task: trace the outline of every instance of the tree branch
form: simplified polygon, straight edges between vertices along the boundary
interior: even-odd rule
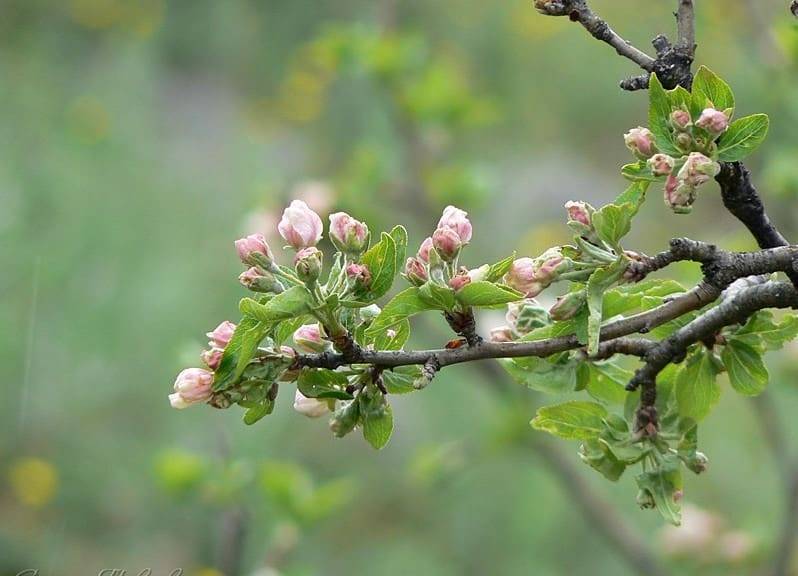
[[[679,0],[678,6],[676,14],[678,39],[676,44],[691,51],[691,56],[695,51],[696,42],[695,39],[695,24],[693,0]]]

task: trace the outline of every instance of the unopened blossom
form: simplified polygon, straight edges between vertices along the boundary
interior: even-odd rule
[[[467,244],[470,240],[472,236],[472,225],[467,216],[467,212],[450,205],[445,208],[441,217],[438,223],[438,228],[449,228],[455,231],[459,237],[462,244]]]
[[[218,367],[224,354],[224,350],[217,348],[211,348],[211,349],[203,351],[201,355],[201,359],[210,369],[215,371]]]
[[[497,343],[513,341],[513,332],[511,327],[507,326],[498,326],[500,327],[493,328],[490,332],[490,340]]]
[[[329,405],[326,401],[315,398],[311,398],[304,396],[298,389],[296,392],[293,406],[294,410],[303,415],[310,418],[317,418],[325,415],[330,412]]]
[[[427,263],[429,263],[430,255],[430,251],[433,247],[433,241],[432,237],[427,237],[422,243],[417,253],[417,257]]]
[[[425,263],[418,258],[411,257],[407,259],[405,266],[405,274],[408,280],[414,285],[419,286],[425,283],[428,279],[428,272]]]
[[[347,277],[356,284],[366,286],[370,284],[372,276],[369,270],[365,265],[356,263],[350,263],[345,270]]]
[[[315,246],[321,238],[323,226],[320,216],[308,207],[306,203],[300,200],[294,200],[284,211],[277,230],[287,243],[297,250],[308,247]]]
[[[293,334],[293,340],[298,351],[306,353],[322,353],[328,349],[329,343],[323,337],[318,324],[307,324],[299,327]]]
[[[269,268],[274,261],[274,257],[268,244],[262,234],[252,234],[235,241],[235,246],[239,257],[243,263],[252,266],[260,266],[264,268]]]
[[[686,130],[690,126],[691,122],[691,118],[690,113],[683,109],[677,109],[672,112],[670,116],[670,121],[672,126],[676,129],[681,131]]]
[[[537,266],[534,260],[528,257],[522,257],[514,261],[504,278],[505,283],[512,288],[523,293],[529,297],[533,297],[539,294],[545,288],[539,280],[537,276]]]
[[[657,149],[654,142],[654,135],[649,129],[642,127],[638,127],[632,129],[624,135],[624,141],[627,147],[637,156],[642,159],[647,159],[657,152]]]
[[[169,395],[169,399],[170,403],[173,408],[182,409],[196,403],[205,402],[211,397],[212,391],[211,389],[214,377],[212,372],[198,368],[189,368],[180,372],[175,381],[174,386],[175,393]]]
[[[647,163],[652,173],[656,176],[665,176],[670,174],[673,170],[675,166],[676,160],[672,157],[666,154],[658,153],[648,159]]]
[[[569,201],[565,203],[565,208],[567,212],[569,221],[578,223],[588,228],[591,228],[592,215],[596,210],[588,203],[580,201]]]
[[[284,289],[282,284],[273,274],[258,267],[251,267],[238,276],[240,284],[252,291],[267,293],[281,293]]]
[[[206,333],[206,335],[209,339],[209,346],[223,349],[227,346],[235,331],[236,325],[229,321],[223,321],[211,332]]]
[[[695,188],[673,176],[669,175],[666,181],[664,189],[664,202],[676,213],[682,214],[689,213],[692,209],[692,204],[694,203],[696,194]]]
[[[436,251],[444,261],[451,261],[455,259],[461,250],[463,243],[460,235],[453,228],[447,227],[439,227],[433,234],[432,239],[433,245]]]
[[[456,291],[460,290],[465,286],[471,283],[471,279],[467,273],[464,273],[453,276],[448,283],[451,288]]]
[[[726,131],[729,125],[729,117],[722,111],[711,108],[705,108],[702,112],[699,118],[696,122],[696,126],[700,127],[708,132],[713,136],[717,136]]]
[[[296,274],[304,282],[315,282],[318,278],[321,272],[323,255],[321,251],[312,246],[298,251],[294,259]]]
[[[720,165],[703,154],[697,152],[693,152],[689,154],[687,159],[677,175],[678,179],[690,186],[696,187],[708,181],[713,177],[717,175],[720,170]]]
[[[330,224],[329,232],[332,243],[341,251],[348,254],[361,254],[367,247],[369,236],[369,230],[366,224],[352,217],[348,214],[344,212],[338,212],[329,216]]]

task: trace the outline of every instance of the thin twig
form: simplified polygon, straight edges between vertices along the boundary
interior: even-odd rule
[[[678,6],[676,14],[678,39],[677,44],[682,47],[689,50],[693,55],[695,51],[695,21],[693,0],[678,0]]]

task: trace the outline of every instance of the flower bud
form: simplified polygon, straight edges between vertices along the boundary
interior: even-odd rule
[[[670,118],[670,122],[673,128],[679,131],[684,131],[690,126],[691,122],[691,117],[688,111],[681,109],[676,109],[671,113]]]
[[[223,349],[227,346],[235,331],[236,325],[228,320],[221,323],[211,332],[205,333],[209,340],[208,346],[215,347]]]
[[[592,214],[596,211],[589,203],[578,201],[567,201],[565,206],[568,216],[569,223],[576,223],[588,229],[592,229]]]
[[[342,252],[352,255],[359,255],[367,248],[369,237],[369,231],[366,224],[353,218],[345,212],[338,212],[329,216],[330,224],[329,232],[331,240],[335,247]]]
[[[667,178],[664,190],[664,199],[666,204],[677,214],[685,214],[691,212],[693,204],[695,200],[695,189],[671,175]]]
[[[323,225],[320,216],[309,208],[305,202],[295,199],[285,210],[278,225],[278,231],[288,244],[297,250],[314,246],[318,243],[322,236]]]
[[[240,283],[248,289],[256,292],[269,293],[280,293],[284,291],[283,285],[272,273],[263,271],[260,267],[251,267],[237,277]]]
[[[211,348],[211,349],[203,351],[201,355],[202,360],[210,369],[215,371],[218,367],[221,361],[224,351],[224,350],[217,348]]]
[[[513,341],[513,332],[510,326],[500,326],[495,328],[490,331],[490,340],[497,343]]]
[[[346,268],[346,274],[350,281],[351,281],[358,286],[368,287],[371,282],[371,274],[369,270],[365,265],[356,263],[350,263]]]
[[[433,247],[433,242],[432,237],[427,237],[422,243],[417,253],[417,257],[424,262],[429,263],[430,257],[430,251]]]
[[[357,425],[360,420],[360,402],[356,399],[353,401],[339,403],[334,412],[329,424],[331,429],[335,436],[339,438],[344,436],[353,430]]]
[[[586,295],[584,289],[576,292],[571,292],[565,295],[558,297],[554,305],[550,308],[549,313],[553,320],[562,321],[572,319],[584,307],[586,300]]]
[[[467,212],[450,205],[445,208],[436,228],[449,228],[455,231],[459,237],[461,244],[467,244],[470,240],[472,236],[472,226],[467,216]]]
[[[539,294],[545,288],[537,277],[537,267],[534,260],[528,257],[524,257],[515,260],[504,278],[505,283],[512,288],[527,295],[529,297],[533,297]]]
[[[189,368],[180,372],[174,384],[175,393],[169,395],[170,404],[173,408],[182,409],[187,407],[192,404],[206,401],[211,398],[212,393],[211,389],[214,377],[212,372],[198,368]]]
[[[696,143],[688,132],[678,133],[675,140],[678,148],[683,151],[688,152],[693,149]]]
[[[308,247],[300,250],[296,255],[294,259],[296,273],[301,280],[306,283],[311,283],[317,280],[321,272],[323,255],[321,251],[314,247]]]
[[[301,352],[310,354],[317,353],[323,353],[329,349],[330,343],[324,339],[321,332],[318,324],[307,324],[299,327],[293,334],[293,339],[296,349]]]
[[[296,390],[293,406],[294,410],[303,415],[310,418],[318,418],[330,412],[329,406],[327,401],[314,398],[305,397],[299,390]]]
[[[647,159],[658,151],[654,143],[654,137],[652,132],[646,128],[640,127],[632,129],[624,135],[624,140],[627,147],[638,157],[642,159]]]
[[[665,176],[671,173],[675,166],[675,159],[668,155],[662,153],[658,153],[648,159],[647,163],[652,173],[656,176]]]
[[[433,245],[436,251],[444,261],[451,262],[457,257],[463,244],[460,236],[454,229],[447,227],[440,227],[434,231],[432,238]]]
[[[717,136],[726,131],[729,125],[729,118],[724,112],[711,108],[705,108],[702,112],[699,118],[696,122],[696,126],[705,130],[713,136]]]
[[[410,283],[416,286],[420,286],[427,282],[428,278],[428,274],[426,266],[419,258],[412,257],[407,259],[405,267],[405,275]]]
[[[472,282],[467,272],[465,273],[461,273],[454,276],[450,279],[448,283],[449,287],[456,291],[458,291],[468,284]]]
[[[689,154],[687,159],[677,175],[679,180],[694,188],[708,181],[713,177],[717,175],[720,170],[720,165],[703,154],[697,152],[693,152]]]
[[[250,266],[259,266],[265,269],[269,269],[273,265],[274,259],[273,255],[269,246],[262,234],[253,234],[237,240],[234,243],[241,262]]]

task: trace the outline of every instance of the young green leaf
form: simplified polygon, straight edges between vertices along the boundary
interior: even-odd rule
[[[641,491],[648,493],[653,499],[659,513],[670,523],[677,526],[681,525],[681,507],[680,502],[682,494],[683,482],[679,460],[670,455],[659,467],[641,474],[636,477],[637,484]]]
[[[762,359],[761,353],[747,344],[734,338],[730,338],[727,343],[722,353],[722,360],[726,368],[731,385],[738,393],[749,396],[755,396],[763,392],[768,383],[769,375]]]
[[[680,366],[675,378],[676,396],[680,416],[689,417],[699,421],[707,415],[718,401],[720,397],[720,387],[716,380],[717,368],[708,351],[701,347],[688,356],[687,360]]]
[[[331,398],[343,400],[352,399],[352,395],[345,391],[349,381],[346,376],[335,371],[324,369],[303,369],[297,381],[297,386],[300,392],[305,396],[309,398]]]
[[[730,124],[727,130],[718,141],[718,160],[730,162],[741,160],[752,153],[764,140],[769,128],[769,117],[765,114],[754,114],[736,120]]]
[[[694,105],[694,109],[698,114],[703,109],[711,106],[718,110],[733,109],[735,105],[734,97],[729,85],[714,73],[704,66],[701,66],[695,75],[692,86],[692,97]]]
[[[362,257],[361,261],[368,269],[371,274],[371,280],[368,286],[360,293],[356,294],[357,298],[369,301],[373,301],[387,293],[391,287],[398,269],[397,260],[397,247],[393,237],[387,233],[383,233],[379,242],[370,248]],[[402,232],[397,232],[397,237],[406,242],[406,233],[403,237]]]
[[[262,322],[250,317],[245,317],[238,324],[225,350],[215,374],[213,388],[214,392],[222,391],[235,384],[252,358],[266,332],[266,327]]]
[[[761,310],[751,316],[745,325],[729,338],[743,342],[759,350],[778,350],[786,343],[798,337],[798,315],[793,313],[787,314],[778,322],[774,319],[773,313],[768,310]]]
[[[611,360],[606,362],[587,363],[589,374],[589,379],[586,386],[587,392],[594,398],[600,401],[615,404],[623,405],[626,399],[627,393],[625,387],[632,377],[632,372],[621,367]]]
[[[392,435],[394,423],[391,405],[385,401],[381,394],[379,397],[372,399],[366,399],[361,405],[361,410],[363,422],[363,436],[373,448],[379,450],[386,446]]]
[[[603,420],[607,417],[608,413],[604,407],[596,403],[583,401],[572,401],[564,403],[540,408],[536,416],[531,422],[532,427],[566,439],[578,439],[587,440],[597,438],[601,433],[604,425]]]
[[[587,284],[587,300],[589,313],[587,319],[588,352],[591,356],[597,353],[600,340],[600,329],[603,316],[602,308],[604,292],[621,277],[626,266],[624,262],[619,260],[605,267],[597,269],[590,277]]]
[[[419,297],[425,302],[429,309],[435,309],[443,311],[451,311],[455,305],[455,295],[454,290],[446,286],[442,286],[432,281],[428,281],[419,288]]]
[[[403,319],[391,328],[375,335],[366,335],[366,345],[372,345],[375,350],[399,350],[404,346],[410,335],[410,325],[409,320]]]
[[[523,299],[524,295],[506,286],[496,284],[486,281],[482,281],[469,283],[455,294],[456,298],[463,306],[484,307],[491,307],[498,306]]]
[[[517,382],[537,391],[553,394],[561,394],[574,391],[577,385],[577,363],[566,360],[558,362],[534,357],[514,360],[504,359],[499,362],[511,376]]]
[[[393,327],[407,318],[424,311],[432,309],[419,295],[419,289],[415,287],[410,287],[399,293],[385,306],[380,314],[373,320],[371,324],[366,330],[366,335],[373,337]]]
[[[239,305],[240,310],[244,315],[255,319],[269,326],[277,323],[309,312],[310,295],[305,287],[295,286],[275,296],[264,304],[258,302],[250,298],[243,298]]]
[[[383,372],[382,376],[384,385],[389,394],[393,395],[410,393],[415,391],[414,383],[421,375],[421,366],[404,366],[396,368],[392,370]]]
[[[584,441],[580,447],[578,454],[581,460],[596,470],[609,480],[615,482],[621,477],[626,468],[626,464],[618,460],[609,447],[607,443],[599,439],[590,439]]]
[[[252,425],[267,415],[271,414],[275,405],[274,400],[266,399],[265,400],[247,409],[243,416],[243,420],[246,425]]]
[[[671,106],[670,99],[656,75],[652,72],[649,82],[649,128],[654,135],[656,144],[660,151],[672,155],[682,155],[674,141],[669,121],[671,110]]]
[[[395,267],[394,265],[395,272],[401,270],[405,262],[407,245],[408,245],[408,234],[404,226],[398,225],[391,230],[390,235],[394,241],[395,247]]]
[[[513,254],[491,265],[485,280],[489,282],[499,282],[509,270],[516,257],[516,253],[514,251]]]
[[[622,176],[629,180],[634,182],[641,181],[646,181],[653,182],[662,180],[662,177],[654,175],[646,162],[641,160],[637,162],[624,165],[621,170]]]

